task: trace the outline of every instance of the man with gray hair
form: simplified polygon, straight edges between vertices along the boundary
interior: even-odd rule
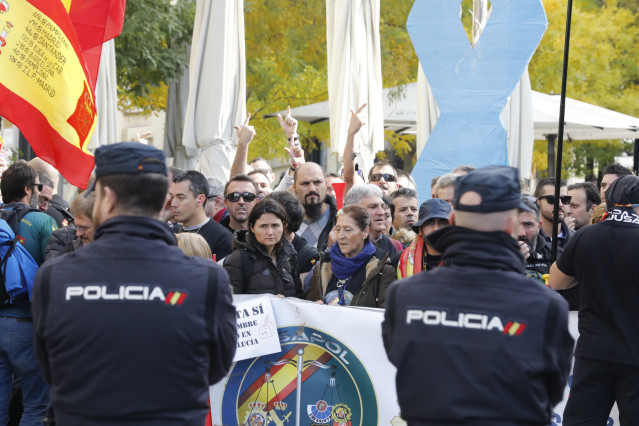
[[[398,252],[389,237],[384,234],[386,228],[384,210],[383,193],[379,186],[370,184],[360,185],[352,187],[346,195],[343,205],[357,204],[367,209],[370,216],[370,238],[377,246],[389,253],[389,257],[393,256]]]
[[[448,173],[439,177],[435,186],[433,190],[434,195],[433,198],[443,199],[451,204],[454,194],[454,189],[455,181],[459,176],[453,173]]]
[[[224,204],[224,183],[219,179],[215,177],[208,177],[207,180],[209,187],[207,198],[207,202],[204,209],[207,217],[208,217],[219,223],[229,215],[229,213]]]

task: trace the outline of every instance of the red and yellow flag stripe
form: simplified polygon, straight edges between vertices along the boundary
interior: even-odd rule
[[[5,0],[9,5],[9,9],[0,15],[0,26],[10,27],[10,31],[4,36],[4,44],[0,48],[0,114],[17,126],[29,142],[37,155],[55,167],[74,185],[85,188],[94,164],[92,155],[87,149],[88,142],[96,126],[97,120],[95,97],[88,78],[88,74],[73,24],[62,2],[54,0]]]

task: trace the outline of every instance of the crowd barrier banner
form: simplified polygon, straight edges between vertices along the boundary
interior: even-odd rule
[[[264,306],[264,298],[271,302],[281,346],[281,351],[235,362],[229,374],[210,390],[212,425],[261,425],[265,426],[296,425],[296,415],[300,415],[300,425],[360,426],[381,425],[403,425],[395,391],[395,367],[388,361],[380,334],[384,310],[376,309],[321,305],[292,298],[280,298],[272,296],[235,295],[233,300],[237,308]],[[550,426],[562,426],[565,399],[555,407]],[[577,312],[570,312],[570,333],[577,339]],[[618,413],[615,405],[606,426],[619,425]],[[569,389],[567,385],[564,395],[568,397]]]

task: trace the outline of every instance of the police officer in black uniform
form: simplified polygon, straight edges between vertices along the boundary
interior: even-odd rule
[[[523,257],[516,239],[518,232],[518,208],[527,209],[521,202],[518,170],[508,167],[490,166],[472,171],[456,180],[451,221],[455,226],[440,229],[427,236],[428,243],[442,254],[443,266],[397,282],[390,289],[382,328],[385,347],[390,361],[397,367],[396,386],[402,417],[411,425],[463,424],[468,425],[549,425],[552,413],[552,407],[561,400],[570,369],[573,341],[568,331],[568,306],[563,299],[542,284],[525,276]]]
[[[96,197],[93,219],[97,227],[92,244],[47,262],[37,273],[33,295],[33,309],[36,353],[45,379],[50,384],[52,405],[57,425],[203,425],[208,411],[208,387],[222,378],[230,368],[236,345],[235,311],[232,305],[228,276],[222,268],[208,260],[184,255],[168,227],[157,219],[166,197],[168,184],[164,153],[152,147],[133,142],[101,146],[96,152]]]

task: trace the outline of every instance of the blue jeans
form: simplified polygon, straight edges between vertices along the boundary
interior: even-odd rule
[[[16,318],[8,317],[0,317],[0,425],[6,425],[8,418],[8,413],[14,374],[18,385],[21,387],[24,410],[20,424],[22,426],[36,426],[41,425],[41,419],[45,417],[49,401],[49,390],[41,375],[40,369],[35,357],[33,342],[33,322],[20,321]]]

